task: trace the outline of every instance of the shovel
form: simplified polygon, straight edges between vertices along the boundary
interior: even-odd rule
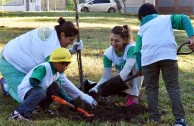
[[[84,110],[78,107],[77,108],[72,104],[64,100],[57,96],[53,95],[52,94],[52,99],[57,102],[63,105],[67,105],[69,107],[73,109],[77,109],[75,110],[83,114],[85,117],[89,117],[94,116],[94,114],[90,114]]]
[[[193,53],[194,51],[186,52],[181,52],[182,47],[185,45],[189,44],[191,42],[189,41],[183,43],[178,47],[177,51],[177,55],[187,55]]]

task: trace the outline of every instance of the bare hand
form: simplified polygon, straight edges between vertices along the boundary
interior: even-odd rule
[[[189,41],[191,42],[188,44],[188,48],[192,50],[193,52],[194,50],[194,36],[190,37]]]
[[[137,76],[142,76],[144,74],[142,72],[138,71],[136,73]]]

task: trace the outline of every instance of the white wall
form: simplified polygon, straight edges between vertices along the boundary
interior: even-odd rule
[[[139,9],[142,4],[144,4],[144,1],[142,0],[126,0],[125,3],[125,9],[126,13],[135,14],[137,14]],[[155,5],[155,0],[145,0],[145,3],[150,3],[154,5]]]
[[[125,3],[126,7],[140,7],[143,3],[144,1],[142,0],[126,0]],[[146,3],[150,3],[155,5],[155,0],[145,0],[145,4]]]
[[[29,10],[32,11],[41,11],[41,4],[40,0],[37,0],[30,2],[30,6]]]
[[[0,10],[13,11],[26,11],[26,0],[24,0],[24,5],[18,6],[12,6],[14,5],[10,6],[4,6],[3,9],[0,5]],[[41,11],[41,0],[32,0],[34,1],[30,2],[29,9],[29,11]]]
[[[145,0],[145,3],[150,3],[154,5],[155,5],[155,0]]]
[[[143,4],[143,0],[126,0],[125,2],[125,6],[128,7],[139,7]]]
[[[26,7],[24,6],[5,6],[2,8],[0,8],[0,10],[13,11],[26,11]]]

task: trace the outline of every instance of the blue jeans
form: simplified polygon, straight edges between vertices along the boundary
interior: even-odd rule
[[[31,113],[35,108],[38,105],[44,110],[48,109],[53,100],[52,100],[51,96],[54,95],[58,95],[60,91],[59,84],[57,82],[53,82],[48,88],[47,91],[45,91],[41,89],[36,88],[32,88],[26,93],[25,97],[24,102],[20,104],[18,108],[15,110],[18,111],[23,117],[28,118],[29,118]]]
[[[154,119],[155,121],[160,120],[160,114],[158,108],[158,103],[159,85],[159,79],[160,71],[161,71],[163,79],[164,80],[167,91],[168,92],[172,107],[172,112],[176,119],[180,119],[184,117],[185,114],[182,103],[178,78],[178,65],[177,61],[171,60],[162,60],[149,65],[145,66],[142,67],[142,71],[144,76],[144,80],[146,93],[148,109],[148,114],[149,112],[150,119]]]

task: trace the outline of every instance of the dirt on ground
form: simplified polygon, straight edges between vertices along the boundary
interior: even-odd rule
[[[86,106],[83,108],[90,114],[94,114],[94,116],[88,117],[86,117],[82,114],[78,112],[72,111],[67,110],[67,106],[63,106],[59,111],[61,114],[60,116],[64,117],[69,119],[78,121],[78,120],[82,121],[84,120],[88,122],[92,122],[96,120],[101,121],[107,121],[111,122],[118,121],[122,120],[129,121],[133,118],[134,118],[138,115],[142,114],[147,113],[147,109],[143,104],[142,106],[141,102],[138,104],[134,104],[127,106],[115,104],[115,103],[119,102],[119,103],[126,100],[126,94],[119,93],[115,99],[115,95],[114,95],[107,97],[100,97],[97,95],[92,96],[97,100],[98,104],[98,108],[94,109],[90,109],[90,107]],[[84,92],[87,93],[88,93],[89,89],[91,89],[97,83],[91,84],[89,84],[88,80],[85,80],[85,83],[84,88],[85,88]],[[81,103],[82,102],[78,102],[77,104],[80,108]],[[62,110],[65,108],[66,110]],[[67,111],[65,112],[62,111]]]
[[[80,112],[76,112],[72,110],[65,110],[69,112],[62,113],[61,117],[69,118],[69,119],[78,121],[78,120],[82,121],[84,120],[88,122],[92,122],[96,120],[101,121],[107,121],[111,122],[118,121],[122,120],[129,121],[133,118],[134,118],[138,115],[143,114],[147,112],[147,108],[143,105],[139,104],[133,104],[129,106],[117,106],[108,104],[99,103],[99,104],[98,108],[94,109],[93,110],[87,108],[83,110],[85,110],[90,114],[94,114],[94,116],[86,117],[81,113]]]

